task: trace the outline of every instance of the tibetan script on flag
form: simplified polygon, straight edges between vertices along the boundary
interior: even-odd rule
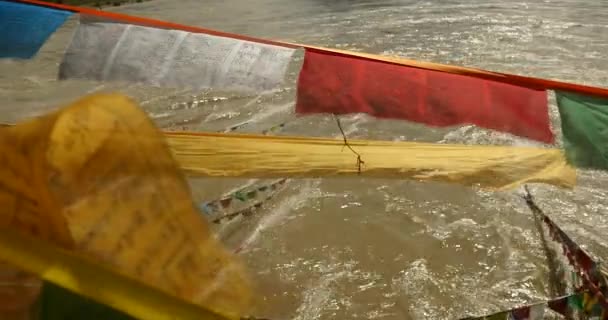
[[[99,94],[83,98],[55,113],[0,130],[0,147],[2,151],[0,176],[4,186],[0,190],[0,204],[4,209],[0,214],[0,227],[9,228],[25,233],[93,260],[114,271],[181,299],[226,315],[246,313],[250,305],[249,282],[241,265],[213,236],[207,223],[194,206],[187,183],[165,142],[164,138],[143,111],[131,100],[119,94]],[[17,287],[14,292],[26,300],[30,293]],[[0,272],[11,274],[4,266],[0,263]],[[12,278],[29,280],[17,274]],[[13,305],[23,304],[28,301],[15,301]],[[41,261],[45,259],[32,260],[18,258],[22,261]],[[0,280],[15,280],[4,277]]]
[[[282,82],[294,49],[203,34],[103,21],[84,15],[60,66],[59,79],[84,79],[104,81],[117,81],[134,82],[163,87],[180,87],[196,89],[210,88],[251,92],[267,91],[278,87]]]

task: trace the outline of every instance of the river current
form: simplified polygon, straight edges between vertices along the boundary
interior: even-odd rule
[[[355,178],[294,179],[253,214],[214,226],[217,235],[245,261],[256,284],[257,316],[273,319],[450,319],[492,312],[547,298],[547,266],[530,211],[520,197],[522,190],[494,192],[447,184]],[[410,0],[156,0],[107,10],[111,10],[253,36],[459,65],[608,87],[608,0],[539,0],[535,1],[487,0],[414,1]],[[291,68],[284,88],[269,95],[245,96],[213,91],[198,92],[75,81],[56,81],[58,65],[76,25],[75,17],[66,23],[30,62],[0,61],[0,121],[13,122],[42,114],[93,91],[123,91],[137,100],[162,129],[218,131],[246,121],[237,132],[259,132],[280,123],[287,123],[278,134],[334,137],[340,133],[333,119],[325,116],[295,117],[294,107],[296,67]],[[600,259],[608,254],[608,173],[579,170],[578,186],[570,191],[544,185],[530,186],[540,206],[581,245]],[[477,144],[530,145],[535,143],[470,126],[440,129],[399,121],[379,120],[362,115],[345,117],[343,123],[350,138]],[[231,179],[191,179],[195,200],[206,201],[246,184],[264,185],[270,181]],[[551,116],[560,147],[559,119],[551,92]]]

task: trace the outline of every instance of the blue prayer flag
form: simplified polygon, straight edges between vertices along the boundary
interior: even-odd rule
[[[0,0],[0,58],[11,58],[30,59],[35,55],[51,34],[57,30],[73,13],[69,11],[55,9],[39,6],[9,1]]]

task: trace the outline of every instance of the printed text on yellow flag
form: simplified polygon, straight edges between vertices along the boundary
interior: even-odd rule
[[[205,222],[193,205],[187,184],[162,135],[144,113],[129,99],[120,95],[93,95],[82,99],[54,114],[11,127],[0,129],[0,204],[4,209],[0,214],[0,227],[9,227],[48,241],[56,245],[79,253],[112,268],[122,274],[173,295],[231,317],[240,316],[248,311],[250,297],[249,284],[240,265],[215,240]],[[5,264],[0,271],[15,271],[12,267]],[[12,292],[6,291],[8,298]]]

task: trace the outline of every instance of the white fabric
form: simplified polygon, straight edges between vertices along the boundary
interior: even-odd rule
[[[223,90],[232,90],[248,92],[256,92],[272,90],[281,85],[288,65],[295,50],[288,48],[209,35],[102,21],[83,16],[60,67],[59,79],[84,79],[104,81],[125,81],[164,87],[180,87],[194,89],[213,88]]]

